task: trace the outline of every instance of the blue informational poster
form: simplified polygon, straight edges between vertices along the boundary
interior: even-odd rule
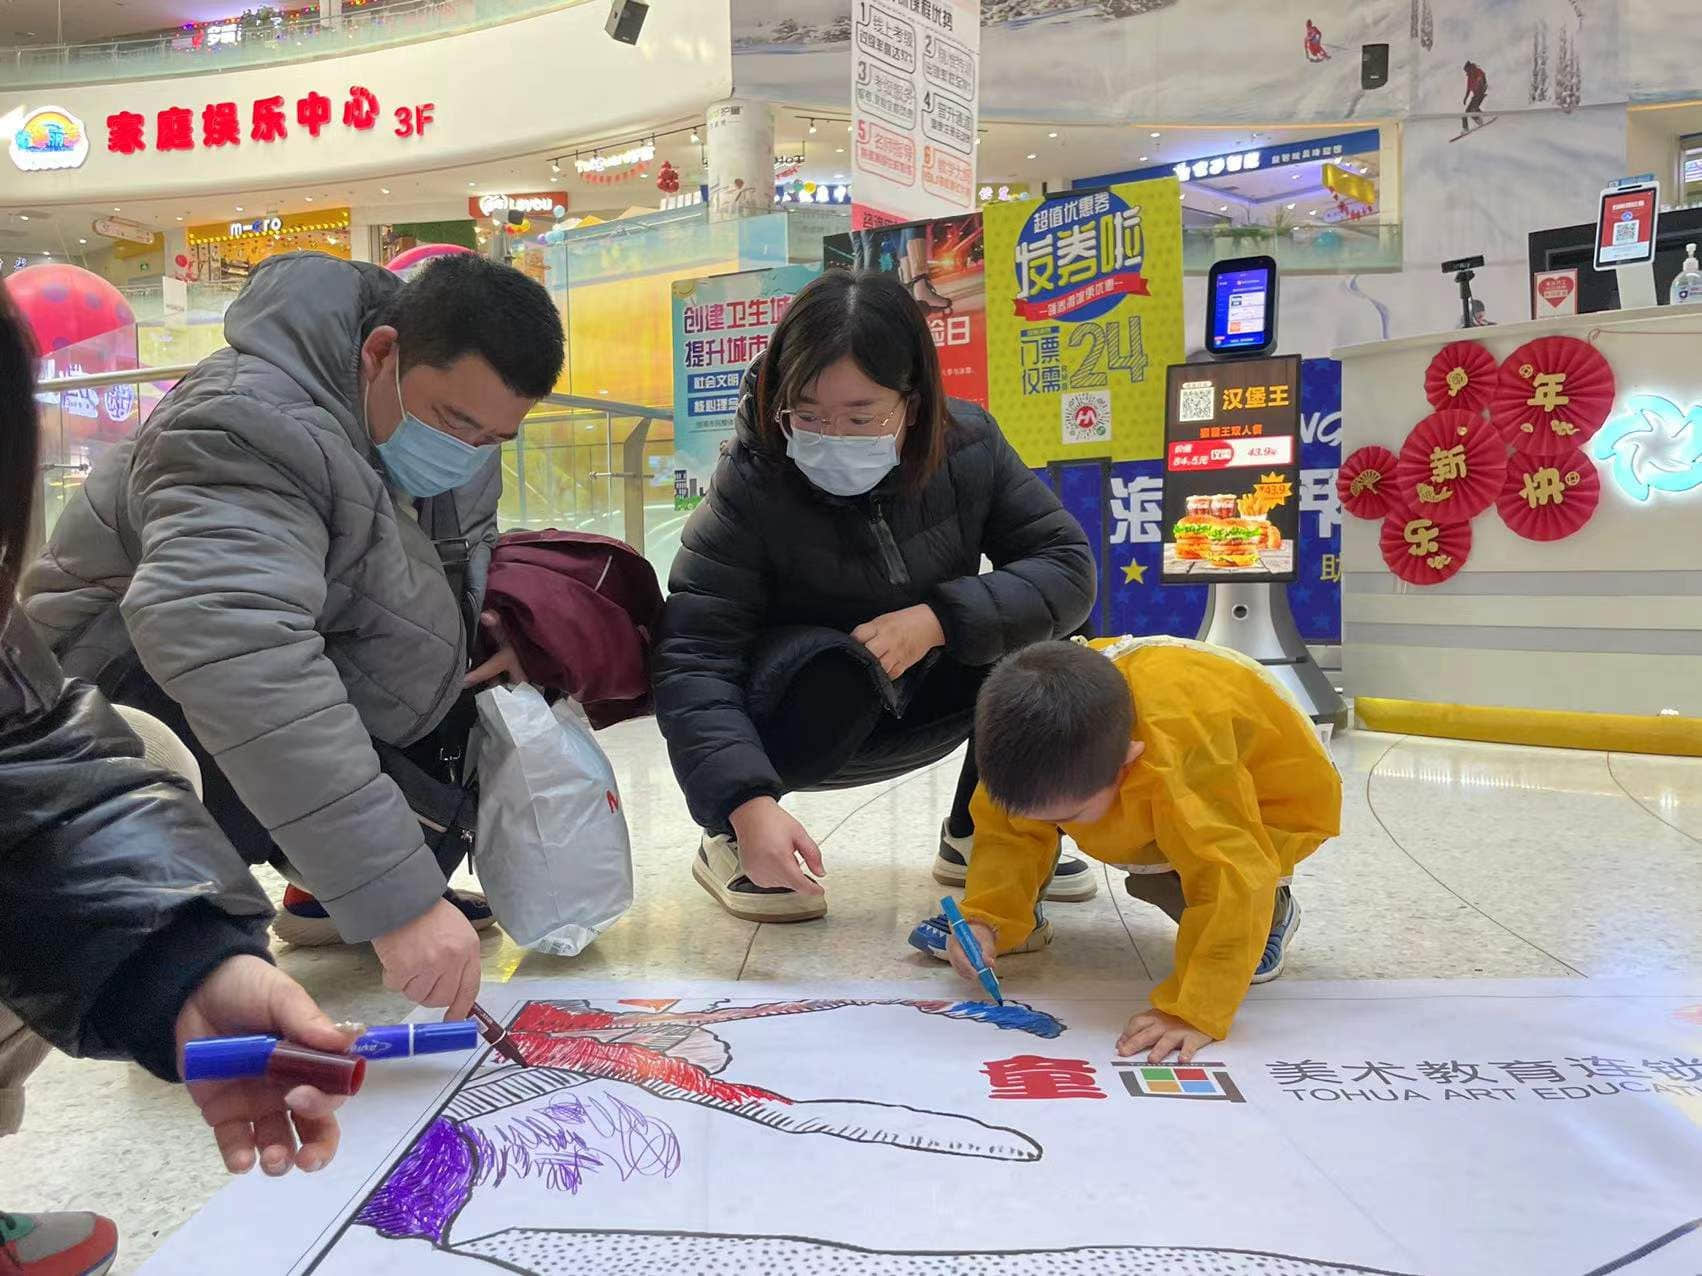
[[[1198,635],[1206,605],[1206,586],[1162,586],[1163,461],[1157,460],[1125,462],[1089,461],[1062,463],[1038,471],[1085,530],[1098,555],[1101,595],[1088,627],[1096,634],[1167,634],[1191,638]],[[1287,586],[1291,608],[1302,637],[1314,644],[1338,644],[1341,639],[1340,562],[1341,509],[1334,485],[1341,458],[1341,368],[1335,359],[1304,360],[1301,371],[1299,529],[1296,579]]]

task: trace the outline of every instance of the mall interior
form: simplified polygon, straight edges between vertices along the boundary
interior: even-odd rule
[[[227,347],[226,312],[287,253],[370,264],[412,285],[459,257],[506,263],[548,294],[565,338],[561,374],[501,449],[497,528],[623,541],[664,598],[631,640],[659,665],[709,581],[760,577],[770,611],[739,611],[739,668],[767,626],[806,623],[804,598],[847,601],[855,583],[784,578],[823,508],[846,560],[888,549],[879,486],[828,497],[796,446],[811,417],[778,412],[776,474],[815,501],[794,526],[715,499],[751,443],[751,367],[813,279],[844,270],[895,276],[921,308],[957,418],[985,419],[1008,486],[948,522],[982,572],[995,631],[1022,551],[992,525],[1038,500],[1095,584],[1072,617],[1009,643],[918,605],[937,647],[975,673],[1034,639],[1104,639],[1134,692],[1135,733],[1117,781],[1134,842],[1108,849],[1102,824],[1004,810],[979,724],[900,775],[782,795],[822,903],[797,924],[776,884],[718,870],[666,711],[715,672],[687,667],[647,705],[596,731],[538,699],[543,721],[605,759],[621,848],[600,850],[583,810],[537,816],[537,896],[572,914],[598,855],[618,857],[621,901],[563,945],[498,921],[479,935],[480,1000],[539,1066],[509,1066],[497,1047],[370,1063],[333,1162],[315,1173],[229,1175],[200,1091],[152,1076],[97,1030],[51,1026],[58,994],[0,977],[11,1023],[63,1046],[30,1073],[22,1127],[0,1140],[0,1273],[775,1272],[1383,1273],[1387,1276],[1691,1276],[1702,1269],[1702,357],[1702,30],[1682,0],[292,0],[233,13],[237,0],[0,1],[0,279],[34,341],[39,447],[26,536],[32,560],[173,409],[174,387]],[[996,927],[998,1007],[920,939],[946,895],[982,892],[957,821],[976,751],[984,784],[969,809],[1061,851],[1039,923]],[[335,1022],[429,1021],[370,943],[342,943],[259,942]],[[0,812],[0,962],[18,960],[60,913],[31,856],[82,816],[65,810],[35,830]],[[63,871],[165,916],[164,887],[70,848]],[[827,626],[874,664],[894,732],[906,704],[873,613]],[[22,811],[56,783],[11,747],[0,675],[0,799]],[[1146,1012],[1199,1038],[1177,1059],[1123,1059],[1121,1032]],[[126,594],[156,542],[75,581],[139,626]],[[1235,1028],[1181,1014],[1215,962],[1234,975]],[[207,623],[274,586],[238,571],[197,602]],[[1262,826],[1310,803],[1329,808],[1301,855]],[[488,893],[482,813],[452,887]],[[545,747],[532,810],[575,804]],[[895,587],[931,555],[934,530],[896,548]],[[263,862],[253,872],[275,906],[303,883]],[[262,1005],[223,1029],[289,1035]],[[756,682],[723,706],[755,737]],[[374,426],[376,490],[404,505]],[[301,617],[316,644],[344,640],[330,611]],[[1166,725],[1186,720],[1201,741],[1165,752]],[[854,370],[912,402],[847,345]],[[1174,910],[1140,885],[1180,881]],[[238,1137],[278,1140],[276,1112]],[[1252,909],[1251,949],[1225,928]],[[1299,787],[1279,802],[1261,766]]]

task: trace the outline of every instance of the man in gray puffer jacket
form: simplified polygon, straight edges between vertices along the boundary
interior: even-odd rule
[[[227,348],[208,357],[166,396],[133,440],[102,455],[21,586],[26,610],[67,671],[157,715],[179,710],[207,776],[207,804],[243,855],[255,862],[280,853],[329,918],[329,938],[373,942],[391,989],[461,1016],[478,990],[478,941],[465,908],[446,898],[446,877],[399,785],[381,769],[375,743],[404,747],[433,731],[456,702],[468,677],[469,619],[478,615],[501,481],[499,446],[555,382],[564,359],[561,321],[546,291],[513,269],[470,255],[436,262],[407,284],[380,267],[301,252],[264,261],[225,316]]]

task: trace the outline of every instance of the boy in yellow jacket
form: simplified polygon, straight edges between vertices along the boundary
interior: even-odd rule
[[[1086,644],[1048,641],[1015,653],[990,675],[978,698],[974,738],[981,783],[971,805],[976,830],[962,907],[987,955],[1043,948],[1051,933],[1036,907],[1060,850],[1060,828],[1088,855],[1127,871],[1129,893],[1163,907],[1179,924],[1174,973],[1154,990],[1151,1008],[1132,1017],[1117,1045],[1122,1055],[1148,1050],[1154,1063],[1176,1052],[1184,1063],[1209,1041],[1225,1037],[1249,985],[1278,975],[1300,914],[1287,884],[1296,864],[1340,831],[1341,780],[1311,721],[1293,698],[1248,657],[1181,639],[1124,639]],[[975,978],[954,939],[943,952],[966,977]]]

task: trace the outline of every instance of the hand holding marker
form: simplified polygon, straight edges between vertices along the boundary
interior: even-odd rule
[[[953,897],[942,897],[941,905],[943,913],[968,962],[974,970],[983,987],[997,1004],[1003,1005],[1002,991],[997,977],[989,967],[980,946]]]
[[[311,1049],[268,1035],[198,1039],[185,1044],[182,1076],[186,1083],[263,1076],[283,1086],[312,1085],[328,1095],[354,1095],[363,1083],[367,1061],[474,1049],[482,1035],[503,1058],[526,1067],[524,1059],[499,1023],[475,1003],[473,1020],[379,1026],[364,1031],[344,1054]]]

